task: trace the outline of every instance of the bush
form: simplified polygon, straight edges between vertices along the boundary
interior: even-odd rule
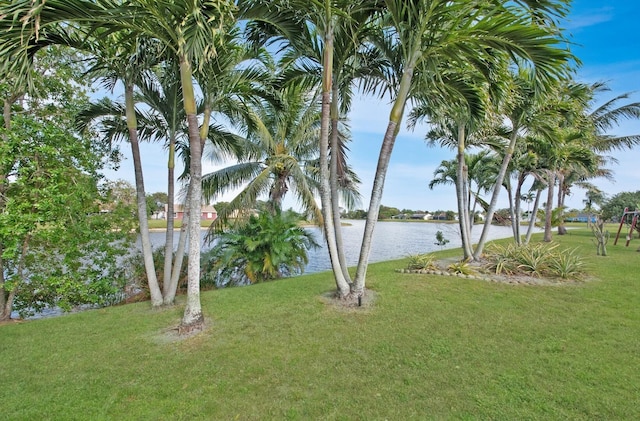
[[[298,226],[295,216],[277,211],[273,214],[266,211],[257,216],[251,216],[248,221],[220,234],[217,244],[207,253],[203,255],[202,278],[214,283],[218,287],[244,285],[271,280],[302,273],[308,261],[307,248],[318,247],[311,233]]]
[[[576,254],[574,250],[558,249],[558,245],[551,245],[543,243],[532,245],[517,245],[512,243],[506,246],[490,244],[485,253],[485,257],[488,262],[485,266],[486,269],[497,274],[537,276],[542,277],[577,278],[581,273],[584,263],[581,257]]]
[[[412,270],[431,270],[435,269],[434,258],[433,254],[416,254],[408,256],[409,260],[407,264],[407,269]]]

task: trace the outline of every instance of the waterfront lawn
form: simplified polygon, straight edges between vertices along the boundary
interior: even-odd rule
[[[299,420],[516,419],[640,419],[640,326],[639,239],[627,247],[609,244],[609,257],[596,257],[590,234],[585,228],[554,239],[563,246],[575,247],[588,258],[590,275],[585,281],[561,286],[517,286],[449,277],[395,273],[405,263],[397,261],[369,265],[368,284],[377,297],[373,307],[351,311],[331,307],[322,296],[332,289],[332,276],[322,273],[253,286],[206,292],[201,297],[209,329],[197,336],[177,342],[169,329],[180,321],[182,306],[153,312],[146,302],[35,321],[0,326],[0,403],[0,418],[8,420],[58,419],[213,420]],[[455,256],[458,251],[443,251],[440,256]]]

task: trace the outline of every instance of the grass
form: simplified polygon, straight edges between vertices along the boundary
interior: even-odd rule
[[[182,341],[172,341],[166,330],[179,322],[182,306],[155,312],[142,303],[1,326],[0,415],[7,420],[57,419],[214,420],[288,420],[529,419],[640,419],[640,293],[637,244],[609,246],[609,257],[597,257],[588,230],[572,230],[570,234],[553,240],[588,257],[591,280],[559,286],[517,286],[457,278],[394,272],[405,266],[407,260],[370,264],[368,286],[377,294],[373,307],[352,311],[335,309],[321,297],[334,287],[331,275],[322,273],[258,285],[203,293],[202,302],[209,328],[199,335]],[[456,257],[458,250],[437,253],[442,257]]]

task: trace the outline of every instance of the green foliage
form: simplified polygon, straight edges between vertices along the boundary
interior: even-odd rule
[[[451,264],[447,267],[448,271],[453,272],[451,273],[466,275],[471,275],[475,273],[475,271],[471,266],[468,261],[462,260],[461,261],[455,262]]]
[[[551,245],[544,243],[521,245],[511,243],[507,245],[491,244],[486,250],[485,257],[488,262],[486,268],[494,273],[511,275],[518,274],[541,277],[559,277],[565,279],[571,278],[575,279],[581,275],[584,264],[583,259],[572,250],[560,249],[558,244]]]
[[[378,219],[381,220],[390,219],[394,216],[400,214],[400,210],[398,208],[381,205],[379,211]]]
[[[203,279],[212,280],[219,287],[263,282],[301,273],[308,262],[307,249],[318,246],[311,233],[298,226],[296,215],[276,211],[275,213],[262,212],[257,216],[251,216],[246,223],[242,223],[220,234],[214,247],[204,256]]]
[[[561,253],[558,253],[554,258],[549,261],[549,269],[552,275],[565,279],[576,279],[584,273],[584,267],[585,265],[583,259],[578,255],[576,249],[566,250]]]
[[[407,269],[412,270],[431,270],[435,268],[434,259],[435,259],[433,254],[428,253],[426,254],[417,254],[408,256]]]
[[[13,119],[11,131],[0,130],[4,141],[0,143],[0,167],[7,178],[3,180],[4,208],[0,215],[0,243],[3,247],[4,298],[10,302],[13,298],[14,309],[24,316],[55,305],[66,311],[79,304],[105,305],[118,300],[124,277],[117,263],[120,257],[129,251],[131,240],[128,233],[132,227],[130,211],[125,208],[116,208],[109,212],[101,212],[104,199],[98,188],[96,171],[100,164],[100,157],[93,152],[91,143],[48,121],[39,121],[27,116],[18,115]]]
[[[449,243],[449,240],[445,238],[442,232],[443,231],[437,231],[436,234],[436,240],[435,244],[443,247],[444,246],[448,243]]]
[[[640,190],[635,192],[623,192],[615,195],[605,202],[601,209],[602,218],[606,221],[612,220],[619,221],[623,214],[625,207],[631,210],[635,210],[640,203]]]

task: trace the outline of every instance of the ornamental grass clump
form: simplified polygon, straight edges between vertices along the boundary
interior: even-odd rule
[[[408,257],[407,270],[435,270],[436,268],[434,261],[434,255],[426,253],[428,254],[419,254],[409,255]]]
[[[581,257],[573,250],[558,249],[558,245],[550,245],[542,243],[533,245],[522,245],[510,244],[505,246],[497,245],[492,245],[487,249],[485,256],[487,263],[484,268],[496,274],[513,275],[523,275],[535,277],[553,277],[565,279],[576,279],[582,272],[584,263]]]

